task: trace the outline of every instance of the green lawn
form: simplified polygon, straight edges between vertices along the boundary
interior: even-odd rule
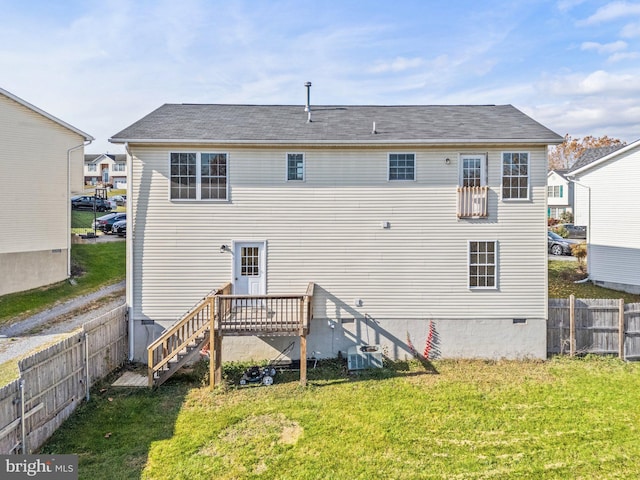
[[[608,289],[597,286],[591,283],[577,284],[573,282],[586,276],[577,273],[577,263],[572,261],[552,261],[549,261],[549,277],[548,294],[550,298],[568,298],[572,293],[577,298],[624,298],[625,303],[631,303],[640,302],[640,295],[635,295]]]
[[[72,260],[72,273],[78,284],[73,287],[67,280],[50,286],[12,294],[0,296],[0,324],[5,323],[18,317],[22,317],[33,314],[51,307],[56,302],[65,300],[94,291],[103,286],[113,284],[125,279],[125,241],[90,244],[77,244],[72,246],[71,254]]]
[[[640,477],[638,429],[640,425],[640,406],[636,392],[640,390],[640,364],[624,363],[614,359],[589,357],[585,359],[558,358],[545,362],[437,361],[432,365],[438,373],[427,373],[419,363],[398,363],[393,368],[357,376],[347,376],[335,361],[309,372],[310,387],[301,388],[294,373],[280,375],[272,387],[234,387],[238,370],[226,365],[226,374],[234,373],[233,384],[213,393],[194,378],[175,378],[156,390],[117,390],[105,384],[95,389],[90,402],[81,406],[75,415],[59,429],[41,451],[50,454],[78,454],[80,479],[328,479],[374,478],[379,479],[559,479],[576,478],[611,479]]]

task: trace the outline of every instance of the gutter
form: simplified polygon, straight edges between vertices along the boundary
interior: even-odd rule
[[[133,314],[133,257],[134,253],[133,246],[133,229],[131,228],[133,223],[132,219],[131,210],[127,215],[126,224],[127,234],[125,239],[126,251],[126,284],[125,288],[127,309],[128,313],[129,343],[129,361],[134,361],[134,336],[135,332]],[[132,162],[133,156],[130,150],[128,142],[124,144],[127,155],[127,210],[132,203],[132,185],[133,181],[132,168]]]
[[[88,139],[84,142],[67,150],[67,226],[67,278],[71,278],[71,202],[71,153],[75,150],[89,145],[93,142],[93,137],[84,137]],[[83,176],[83,185],[84,183],[84,174]]]

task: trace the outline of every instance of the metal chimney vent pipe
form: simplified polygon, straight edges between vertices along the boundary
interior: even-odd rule
[[[306,111],[308,115],[307,122],[310,123],[311,121],[311,117],[310,96],[310,88],[313,84],[311,82],[307,82],[304,84],[307,90],[307,99],[305,109],[305,113]]]

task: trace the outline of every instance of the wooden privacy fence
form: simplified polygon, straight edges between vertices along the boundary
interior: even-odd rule
[[[640,303],[625,304],[622,299],[577,299],[572,295],[569,299],[549,299],[547,335],[547,350],[549,354],[567,354],[571,355],[587,353],[606,355],[617,355],[620,359],[631,360],[640,359]]]
[[[20,378],[0,389],[0,454],[22,453],[29,454],[37,450],[70,415],[84,398],[89,399],[89,390],[95,381],[105,376],[127,360],[127,306],[123,305],[83,325],[80,330],[55,344],[18,362]]]

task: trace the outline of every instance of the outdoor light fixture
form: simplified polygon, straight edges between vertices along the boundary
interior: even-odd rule
[[[446,158],[445,160],[445,164],[448,165],[450,165],[451,162],[449,158]]]
[[[228,250],[228,246],[224,244],[220,246],[220,253],[223,253]]]

